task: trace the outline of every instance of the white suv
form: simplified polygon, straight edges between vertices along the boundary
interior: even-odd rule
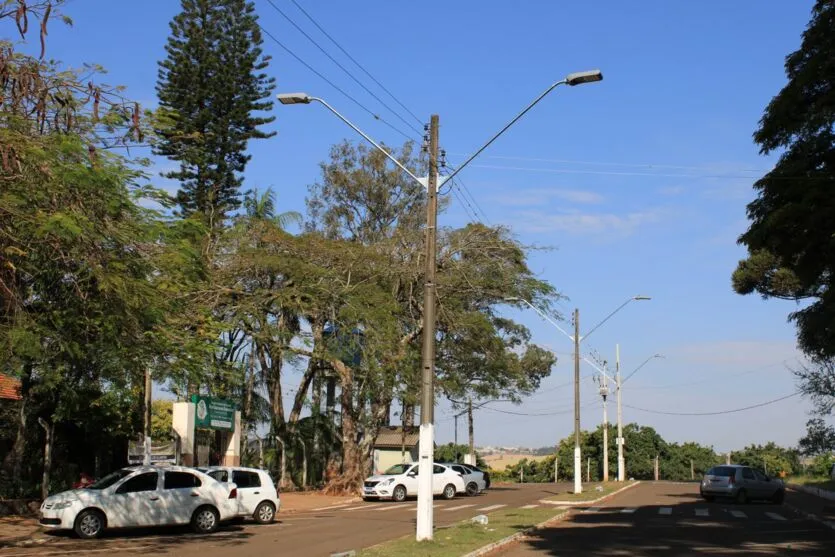
[[[414,463],[395,464],[383,474],[372,476],[365,480],[362,495],[364,500],[373,499],[391,499],[398,502],[402,502],[409,496],[417,496],[418,484],[418,464]],[[446,465],[435,463],[433,467],[433,495],[441,495],[446,499],[453,499],[457,493],[466,493],[466,485],[461,474]]]
[[[216,466],[203,469],[207,474],[219,482],[226,484],[233,484],[237,485],[238,517],[253,517],[257,523],[264,524],[271,523],[280,509],[281,504],[278,492],[270,476],[266,471],[253,468]]]

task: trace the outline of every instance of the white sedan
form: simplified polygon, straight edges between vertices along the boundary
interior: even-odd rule
[[[106,529],[189,524],[199,533],[215,532],[221,522],[235,517],[238,511],[236,485],[219,483],[209,476],[192,468],[173,467],[134,467],[121,469],[108,475],[85,488],[58,493],[45,499],[40,508],[40,525],[50,529],[73,530],[80,538],[96,538]]]
[[[384,474],[369,477],[365,480],[362,495],[365,500],[372,499],[391,499],[398,502],[404,501],[407,496],[417,495],[418,485],[418,464],[411,464],[405,463],[392,466]],[[457,493],[466,493],[466,487],[462,475],[445,465],[435,463],[433,467],[432,483],[434,495],[441,495],[446,499],[453,499]]]

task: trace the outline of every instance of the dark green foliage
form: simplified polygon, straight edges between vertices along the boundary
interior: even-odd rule
[[[436,446],[434,453],[434,458],[436,462],[445,462],[449,463],[456,462],[464,462],[464,457],[469,453],[469,449],[468,445],[461,444],[457,445],[453,443],[446,443],[448,444]],[[487,467],[486,463],[476,450],[476,465],[483,469]]]
[[[746,465],[759,469],[770,475],[776,475],[783,472],[790,475],[799,473],[801,469],[799,457],[799,451],[795,449],[779,447],[774,442],[770,442],[765,445],[751,445],[740,451],[732,452],[732,463]]]
[[[754,137],[763,155],[778,151],[782,154],[775,168],[756,182],[757,198],[748,205],[749,229],[738,239],[749,251],[747,259],[741,261],[733,275],[733,287],[740,294],[758,293],[762,296],[796,300],[807,299],[812,302],[790,316],[798,326],[798,338],[801,349],[813,358],[823,360],[835,357],[835,213],[835,110],[835,4],[830,0],[817,0],[799,49],[786,58],[785,66],[788,82],[767,106]]]
[[[182,10],[171,23],[171,31],[166,48],[167,58],[160,62],[157,90],[160,101],[159,122],[156,130],[160,137],[156,152],[180,163],[180,169],[165,175],[182,183],[177,198],[183,217],[197,214],[212,231],[223,225],[224,219],[240,205],[241,174],[250,158],[245,152],[249,140],[269,137],[275,134],[262,132],[260,127],[273,121],[275,117],[259,117],[252,114],[271,109],[270,95],[274,87],[274,79],[264,74],[270,58],[261,51],[262,38],[253,3],[245,0],[182,0]]]
[[[802,454],[810,456],[815,456],[823,454],[830,454],[835,453],[835,428],[826,424],[823,419],[818,418],[807,421],[807,433],[799,442],[799,449]]]

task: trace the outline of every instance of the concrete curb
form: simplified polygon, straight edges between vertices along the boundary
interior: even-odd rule
[[[802,492],[816,496],[825,499],[835,501],[835,491],[826,490],[818,488],[806,486],[798,484],[789,483],[785,486],[796,491]]]
[[[462,557],[480,557],[511,544],[524,537],[538,530],[543,528],[552,523],[562,519],[570,514],[570,510],[563,510],[563,511],[545,521],[525,530],[516,533],[466,554]]]
[[[623,487],[615,491],[600,497],[594,500],[584,501],[555,501],[544,499],[538,502],[548,504],[559,506],[566,506],[573,507],[587,505],[592,505],[605,500],[641,483],[641,481],[636,481],[631,484]]]

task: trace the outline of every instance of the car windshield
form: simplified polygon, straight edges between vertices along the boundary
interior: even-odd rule
[[[398,464],[391,467],[384,472],[385,475],[400,475],[405,473],[411,466],[411,464]]]
[[[735,468],[723,466],[719,466],[710,469],[707,473],[707,475],[717,476],[722,477],[729,477],[734,476],[736,472]]]
[[[127,469],[121,469],[106,476],[86,487],[86,489],[99,490],[103,490],[113,485],[133,472],[133,470]]]

